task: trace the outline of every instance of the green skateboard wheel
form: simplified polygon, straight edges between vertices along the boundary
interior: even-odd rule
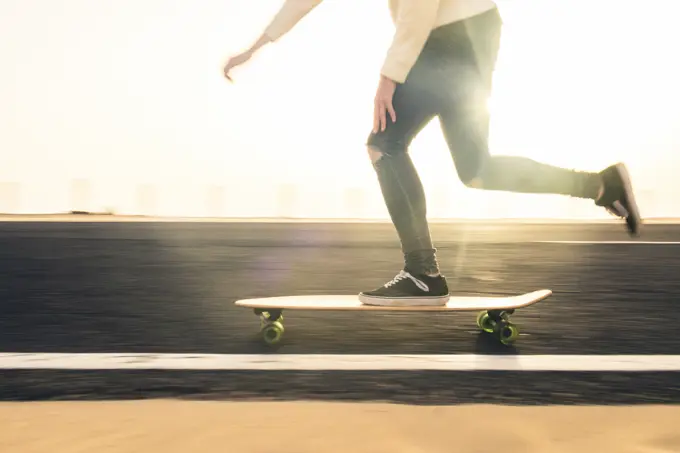
[[[277,321],[277,322],[270,323],[264,326],[261,331],[264,342],[269,345],[274,345],[280,342],[284,332],[284,328],[282,323]]]
[[[497,336],[502,344],[509,345],[513,343],[518,338],[519,334],[519,330],[516,325],[511,323],[502,321],[497,324],[494,329],[494,332]]]
[[[483,311],[478,314],[476,322],[478,327],[482,330],[488,333],[492,333],[494,329],[494,324],[492,319],[487,311]]]

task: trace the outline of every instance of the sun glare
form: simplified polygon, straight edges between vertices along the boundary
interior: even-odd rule
[[[53,212],[113,209],[122,214],[387,218],[387,213],[363,145],[372,124],[372,102],[381,63],[393,31],[386,4],[353,0],[325,2],[284,39],[264,50],[236,74],[233,86],[220,77],[223,59],[252,42],[279,5],[232,0],[179,3],[122,1],[110,4],[70,2],[59,8],[46,0],[9,0],[0,4],[0,58],[15,71],[0,75],[0,151],[0,212]],[[674,178],[659,178],[657,174],[678,169],[680,70],[673,58],[680,33],[673,21],[680,9],[674,2],[653,0],[641,5],[607,0],[576,5],[565,0],[516,2],[500,1],[505,24],[501,53],[488,106],[492,114],[491,153],[525,156],[556,165],[595,171],[620,159],[629,164],[641,196],[641,207],[655,207],[648,215],[680,215],[674,202],[661,202],[664,193],[676,190]],[[436,119],[414,141],[411,151],[426,188],[431,217],[488,217],[500,212],[522,216],[600,216],[589,204],[557,197],[485,193],[464,188],[458,180]]]

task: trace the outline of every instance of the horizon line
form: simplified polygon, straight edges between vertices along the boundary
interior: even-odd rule
[[[0,213],[0,222],[24,221],[45,222],[55,221],[92,222],[183,222],[208,223],[348,223],[391,223],[390,218],[353,218],[275,217],[250,217],[188,216],[138,215],[120,215],[105,213],[72,212],[70,213],[46,213],[18,214]],[[600,224],[609,224],[618,223],[619,219],[584,218],[518,217],[510,218],[428,218],[428,222],[435,224],[448,223],[549,223],[556,224],[563,223]],[[643,220],[648,224],[675,224],[680,223],[680,218],[674,217],[652,217]]]

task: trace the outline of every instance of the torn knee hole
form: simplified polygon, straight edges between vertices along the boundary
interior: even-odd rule
[[[382,158],[384,154],[377,148],[371,147],[367,147],[369,157],[371,161],[374,165]]]

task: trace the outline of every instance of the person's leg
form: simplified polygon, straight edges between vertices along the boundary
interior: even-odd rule
[[[626,220],[627,231],[632,235],[639,235],[642,221],[632,188],[632,183],[626,167],[623,163],[612,165],[600,172],[579,171],[557,167],[519,156],[490,156],[485,140],[470,139],[469,135],[472,128],[462,131],[454,117],[445,118],[442,123],[461,180],[466,186],[477,189],[538,194],[556,194],[591,200],[611,213]]]
[[[397,87],[393,100],[397,121],[393,124],[388,116],[388,124],[385,131],[370,135],[367,142],[368,152],[377,177],[386,206],[400,240],[405,263],[403,269],[393,280],[374,290],[360,293],[359,298],[363,303],[375,305],[440,305],[448,302],[448,289],[445,278],[441,276],[430,234],[427,218],[426,199],[421,181],[408,152],[411,141],[435,115],[429,89],[426,85],[424,62],[419,61],[411,72],[407,81]]]
[[[466,186],[478,189],[538,194],[556,194],[593,200],[614,214],[625,218],[630,233],[635,235],[639,231],[640,217],[635,201],[629,176],[624,164],[616,164],[598,173],[566,169],[538,162],[529,158],[514,156],[490,155],[488,147],[489,115],[486,102],[491,93],[492,77],[499,48],[501,23],[499,15],[490,12],[467,21],[465,30],[467,45],[461,44],[456,55],[452,55],[452,65],[460,83],[451,86],[446,103],[441,107],[439,116],[444,135],[454,160],[459,177]]]
[[[408,152],[411,141],[434,116],[432,109],[419,92],[418,85],[410,81],[397,87],[393,100],[393,104],[397,117],[397,122],[393,124],[389,117],[385,132],[371,133],[367,141],[369,156],[377,177],[385,203],[400,240],[406,267],[417,273],[435,275],[439,272],[426,216],[427,212],[425,194],[420,178]]]
[[[482,106],[470,104],[466,106],[459,103],[440,115],[443,132],[455,163],[458,174],[462,182],[468,187],[487,190],[540,194],[558,194],[596,200],[601,193],[603,184],[601,176],[597,173],[570,170],[538,162],[528,158],[517,156],[489,155],[488,140],[489,117]]]

